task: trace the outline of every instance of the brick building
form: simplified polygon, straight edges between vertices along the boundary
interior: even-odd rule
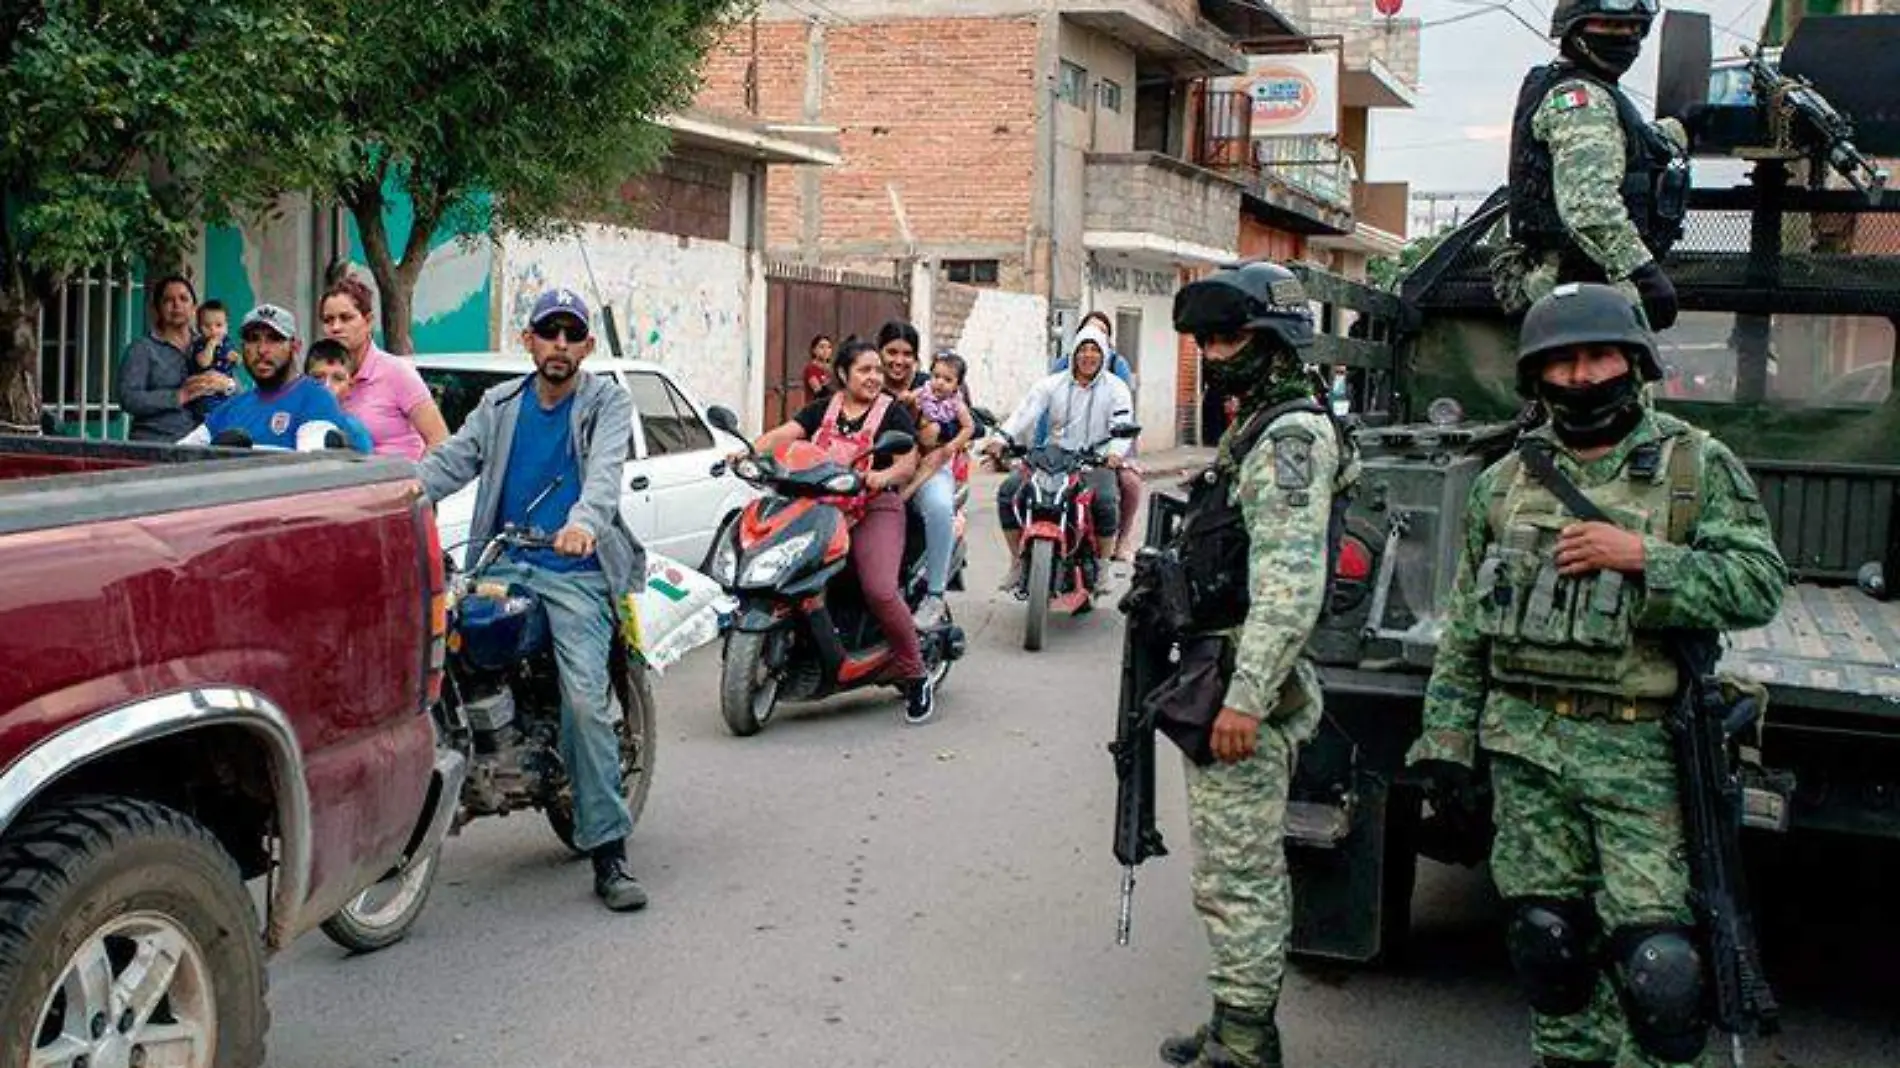
[[[1182,350],[1169,322],[1172,294],[1185,279],[1244,254],[1313,259],[1349,268],[1387,245],[1365,242],[1355,210],[1385,206],[1343,163],[1318,167],[1216,159],[1203,136],[1208,79],[1246,73],[1249,59],[1240,41],[1305,42],[1306,3],[1229,0],[783,0],[762,4],[757,21],[738,27],[707,59],[702,105],[837,134],[844,163],[836,168],[802,170],[769,184],[767,246],[772,258],[866,271],[916,263],[941,298],[912,302],[933,343],[955,345],[984,369],[991,403],[1010,404],[1085,310],[1102,309],[1115,318],[1117,346],[1136,368],[1138,413],[1148,448],[1172,445],[1178,430],[1197,431],[1198,356]],[[1365,155],[1366,107],[1407,105],[1417,46],[1415,22],[1380,40],[1367,33],[1356,54],[1344,37],[1341,144],[1325,152]],[[1021,339],[1026,303],[1037,302],[1044,329]],[[996,310],[978,327],[963,317],[971,305]],[[963,286],[983,287],[987,301],[974,301]],[[1395,226],[1404,232],[1402,191]]]

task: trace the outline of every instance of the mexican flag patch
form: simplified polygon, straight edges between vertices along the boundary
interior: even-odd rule
[[[1551,110],[1560,112],[1572,110],[1586,106],[1590,100],[1587,90],[1581,87],[1574,87],[1551,96],[1548,102],[1548,106]]]

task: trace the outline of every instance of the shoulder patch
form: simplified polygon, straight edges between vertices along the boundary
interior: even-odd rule
[[[1313,436],[1302,428],[1297,431],[1273,435],[1274,478],[1276,487],[1283,491],[1297,491],[1309,488],[1314,480],[1314,469],[1312,450]]]
[[[1581,86],[1573,85],[1567,88],[1561,88],[1547,96],[1544,105],[1547,110],[1560,113],[1574,110],[1588,106],[1591,101],[1590,92]]]

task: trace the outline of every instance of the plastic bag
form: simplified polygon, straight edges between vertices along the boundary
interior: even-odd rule
[[[693,650],[719,638],[723,619],[737,607],[718,584],[703,574],[666,557],[648,553],[645,590],[628,596],[622,612],[623,636],[629,648],[641,656],[649,669],[659,674]]]

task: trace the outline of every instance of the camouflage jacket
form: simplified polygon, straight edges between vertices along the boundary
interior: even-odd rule
[[[1788,578],[1757,491],[1739,460],[1721,442],[1705,437],[1700,449],[1698,517],[1685,545],[1645,535],[1645,570],[1630,580],[1638,598],[1631,624],[1638,631],[1687,628],[1727,631],[1766,625],[1777,613]],[[1491,528],[1491,510],[1506,464],[1500,461],[1477,478],[1465,514],[1465,538],[1423,710],[1423,733],[1408,755],[1408,763],[1432,758],[1472,765],[1478,748],[1509,754],[1557,771],[1562,759],[1551,720],[1557,714],[1490,685],[1488,642],[1478,631],[1477,571],[1495,536]],[[1685,425],[1652,412],[1608,454],[1585,464],[1560,446],[1555,450],[1559,469],[1585,491],[1620,478],[1636,447],[1659,440],[1665,422]]]
[[[1328,524],[1333,494],[1354,478],[1355,464],[1341,473],[1338,439],[1326,415],[1300,410],[1276,418],[1258,444],[1244,457],[1233,459],[1228,449],[1237,424],[1223,440],[1219,462],[1239,466],[1235,490],[1248,533],[1248,614],[1235,636],[1235,671],[1223,702],[1229,709],[1273,723],[1295,741],[1309,737],[1317,727],[1321,706],[1317,677],[1301,653],[1320,617],[1326,587]]]
[[[1626,138],[1614,99],[1602,86],[1583,78],[1558,82],[1537,107],[1531,121],[1532,134],[1550,148],[1552,190],[1558,213],[1580,250],[1603,269],[1605,277],[1635,298],[1635,288],[1622,280],[1653,257],[1620,194],[1626,171]],[[1526,261],[1521,248],[1498,265],[1500,298],[1508,308],[1522,308],[1540,299],[1563,280],[1557,254]],[[1670,118],[1656,125],[1664,137],[1686,147],[1687,137],[1677,121]]]

